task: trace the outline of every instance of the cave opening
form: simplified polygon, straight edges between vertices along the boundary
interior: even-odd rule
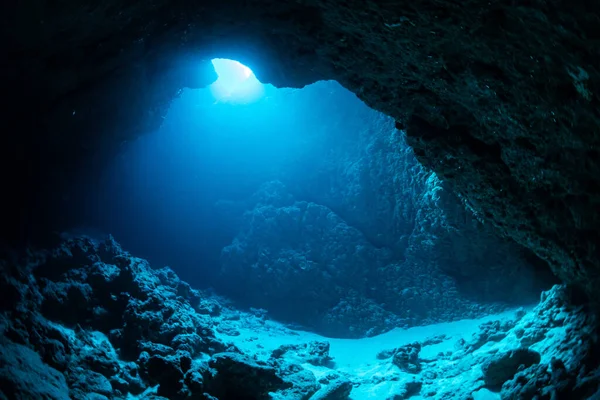
[[[310,399],[354,400],[427,398],[443,400],[560,398],[589,399],[599,398],[598,333],[600,213],[598,147],[600,73],[597,67],[599,2],[478,2],[462,8],[450,1],[393,2],[229,0],[218,2],[61,2],[53,7],[27,0],[3,3],[2,119],[5,129],[0,147],[2,205],[0,288],[0,398],[15,399]],[[214,56],[234,57],[252,70],[238,66],[237,87],[214,73]],[[44,243],[51,229],[74,228],[60,234],[59,242]],[[539,256],[548,261],[563,283],[539,294],[556,282]],[[252,71],[264,85],[249,85]],[[386,116],[372,111],[346,89]]]
[[[214,290],[244,308],[265,309],[272,318],[333,337],[371,336],[397,328],[475,317],[535,302],[541,291],[555,282],[546,265],[514,242],[499,238],[490,226],[481,223],[444,181],[419,163],[392,119],[370,108],[336,81],[320,81],[300,89],[280,88],[260,82],[249,67],[231,59],[212,59],[217,79],[205,88],[184,90],[172,103],[159,130],[124,144],[95,185],[87,186],[79,207],[81,225],[69,227],[66,237],[84,234],[98,238],[110,232],[125,249],[157,266],[167,265],[194,287]],[[67,212],[75,213],[71,203]]]
[[[218,77],[216,81],[209,86],[211,92],[218,101],[245,103],[256,101],[264,94],[264,86],[256,77],[252,70],[248,67],[237,61],[228,59],[216,58],[211,61],[212,64]]]

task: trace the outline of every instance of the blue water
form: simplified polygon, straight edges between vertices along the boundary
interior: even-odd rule
[[[244,200],[269,179],[297,176],[320,160],[329,150],[323,140],[314,140],[332,131],[323,125],[323,121],[332,120],[337,130],[333,135],[352,137],[346,130],[355,131],[362,124],[361,113],[371,112],[362,102],[335,82],[321,82],[301,90],[277,89],[265,84],[263,97],[248,104],[223,101],[215,97],[210,88],[186,91],[174,101],[162,127],[158,131],[123,145],[121,153],[105,172],[98,188],[94,189],[87,198],[85,219],[95,228],[111,233],[130,251],[158,265],[172,265],[182,277],[197,285],[206,286],[218,268],[221,248],[230,243],[237,230],[215,204],[220,200]],[[335,140],[329,133],[328,140]]]
[[[443,182],[419,164],[392,119],[373,110],[336,82],[319,82],[302,89],[279,89],[259,83],[250,70],[238,63],[223,64],[228,68],[210,88],[185,91],[174,101],[159,130],[122,145],[120,152],[104,171],[101,180],[87,188],[81,207],[90,231],[111,233],[131,254],[148,259],[154,267],[170,266],[181,278],[197,288],[211,288],[247,307],[263,308],[280,321],[296,323],[326,335],[344,337],[370,336],[395,328],[477,317],[534,301],[550,285],[546,266],[531,265],[531,255],[515,244],[496,237],[495,232],[478,221]]]

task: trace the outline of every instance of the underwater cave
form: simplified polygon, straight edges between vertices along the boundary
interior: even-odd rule
[[[402,400],[594,399],[600,396],[597,287],[600,282],[600,123],[597,24],[600,6],[578,1],[546,3],[419,1],[254,1],[121,3],[117,1],[44,4],[30,0],[2,4],[2,115],[5,126],[0,145],[2,189],[0,260],[0,399]]]

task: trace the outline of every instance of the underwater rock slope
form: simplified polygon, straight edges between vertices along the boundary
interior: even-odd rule
[[[77,166],[104,160],[121,142],[153,129],[160,123],[171,98],[183,87],[206,86],[212,78],[209,59],[216,56],[235,58],[250,65],[264,82],[297,87],[322,79],[335,79],[377,109],[395,118],[406,133],[418,159],[452,184],[489,221],[550,262],[559,276],[597,298],[599,278],[600,148],[598,95],[600,88],[598,25],[600,5],[589,1],[535,1],[519,4],[509,0],[456,2],[446,0],[392,1],[252,1],[228,0],[216,2],[154,1],[146,3],[102,2],[64,2],[50,9],[32,0],[2,3],[2,91],[9,100],[2,108],[2,120],[15,131],[2,137],[2,175],[9,192],[5,233],[19,234],[18,224],[30,216],[37,201],[48,206],[59,199]],[[52,224],[50,212],[41,212],[36,220],[42,230]],[[9,173],[17,168],[25,177]]]
[[[311,145],[300,150],[303,155],[278,167],[249,199],[218,202],[218,208],[237,237],[222,252],[219,290],[246,304],[264,307],[283,319],[292,319],[326,335],[359,337],[366,333],[375,334],[392,326],[409,326],[481,315],[502,306],[530,304],[537,300],[540,292],[556,282],[544,262],[509,238],[499,237],[493,227],[464,204],[464,199],[454,193],[451,187],[418,163],[402,132],[395,129],[393,120],[366,107],[333,82],[321,82],[296,93],[297,97],[329,99],[310,118],[315,127],[299,134]],[[280,91],[283,99],[288,91]]]
[[[406,342],[407,336],[370,338],[371,347],[357,339],[355,349],[345,354],[343,350],[355,342],[333,339],[327,341],[313,334],[294,331],[267,320],[259,309],[252,314],[237,312],[223,300],[198,292],[182,281],[168,268],[154,270],[143,260],[125,253],[112,238],[100,243],[86,238],[69,239],[55,249],[30,253],[23,259],[2,260],[0,280],[1,309],[0,328],[0,397],[10,399],[122,399],[128,396],[141,399],[204,399],[209,400],[293,399],[318,400],[365,399],[372,395],[388,400],[407,399],[415,395],[436,399],[464,399],[483,391],[495,391],[504,399],[590,398],[598,391],[599,373],[595,362],[598,352],[597,321],[582,308],[570,305],[568,291],[559,285],[543,295],[541,303],[530,312],[518,311],[512,319],[490,320],[475,328],[472,336],[459,339],[453,347],[447,347],[461,335],[461,329],[446,324],[437,328],[440,334]]]
[[[305,201],[297,201],[281,181],[264,183],[253,196],[241,205],[227,204],[240,215],[239,231],[233,242],[222,250],[219,291],[246,305],[265,308],[274,316],[285,321],[293,321],[325,335],[337,337],[354,337],[371,336],[399,326],[406,327],[482,316],[516,305],[530,304],[537,300],[543,287],[550,288],[552,280],[540,273],[536,275],[533,266],[528,264],[518,246],[486,233],[485,226],[476,221],[433,175],[421,171],[412,181],[421,181],[398,195],[397,207],[411,210],[400,216],[395,210],[379,212],[405,229],[401,250],[378,246],[361,231],[324,205]],[[369,213],[360,207],[353,207],[352,214]],[[357,193],[369,189],[353,187]]]

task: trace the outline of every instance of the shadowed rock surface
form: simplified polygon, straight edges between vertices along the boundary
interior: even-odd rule
[[[234,58],[252,67],[261,81],[295,88],[322,79],[334,79],[357,94],[367,104],[395,118],[419,160],[446,181],[486,220],[549,262],[559,277],[597,299],[600,261],[600,206],[600,137],[598,133],[600,76],[596,63],[600,51],[598,23],[600,5],[585,0],[517,3],[507,0],[458,3],[442,0],[397,1],[227,1],[198,3],[185,1],[121,2],[64,2],[50,7],[34,0],[2,3],[1,88],[6,101],[2,108],[3,125],[10,128],[2,137],[3,218],[5,238],[19,240],[55,227],[54,211],[65,196],[76,196],[68,190],[80,166],[98,167],[125,141],[157,128],[172,99],[182,87],[201,87],[215,79],[208,60],[216,56]],[[21,229],[23,220],[32,223],[30,230]]]
[[[543,294],[539,305],[530,311],[518,310],[511,319],[501,315],[478,325],[441,325],[436,329],[448,332],[411,341],[408,331],[391,337],[368,338],[359,340],[327,339],[305,332],[293,330],[268,319],[257,309],[254,314],[237,311],[225,300],[193,289],[168,268],[152,269],[146,261],[129,255],[111,238],[98,243],[83,237],[64,241],[58,247],[45,250],[32,250],[25,256],[0,261],[0,399],[149,399],[260,400],[345,400],[358,398],[405,399],[418,395],[435,400],[463,400],[483,391],[496,390],[495,398],[508,399],[594,398],[599,395],[600,383],[597,356],[599,349],[597,320],[584,307],[571,304],[572,293],[563,286],[556,286]],[[68,311],[77,305],[77,322]]]
[[[195,398],[210,399],[212,393],[220,399],[255,399],[268,398],[267,393],[295,386],[278,373],[279,362],[257,364],[251,357],[243,354],[232,344],[227,344],[215,337],[215,314],[205,313],[215,301],[203,296],[183,282],[168,268],[153,271],[146,261],[129,255],[111,238],[101,243],[94,242],[87,237],[65,241],[59,248],[32,253],[19,264],[16,258],[1,264],[2,270],[0,289],[4,297],[0,326],[2,343],[0,376],[3,398],[44,398],[53,399],[124,398],[128,393],[150,399],[155,394],[171,399]],[[43,385],[31,384],[37,380],[43,381]],[[313,374],[312,382],[317,385]]]
[[[435,176],[422,170],[413,159],[396,165],[405,173],[397,178],[400,182],[410,172],[418,172],[402,190],[390,183],[391,191],[398,198],[396,208],[378,210],[380,216],[403,228],[405,234],[401,241],[405,249],[378,247],[362,232],[326,206],[312,202],[298,201],[279,180],[266,183],[244,203],[222,205],[240,214],[235,225],[239,231],[231,244],[222,249],[219,291],[246,306],[265,308],[274,318],[304,325],[308,329],[333,337],[355,337],[372,336],[397,327],[407,327],[466,318],[475,318],[518,305],[534,303],[544,286],[551,287],[552,280],[546,270],[538,271],[528,262],[519,246],[486,233],[486,226],[478,222],[442,184]],[[362,207],[351,207],[346,214],[353,220],[370,213]],[[368,195],[369,187],[362,182],[350,189],[359,195]],[[338,188],[350,188],[343,177]],[[334,205],[343,208],[344,204],[329,200]],[[385,195],[373,195],[375,199],[385,199]],[[404,212],[396,211],[404,206]]]

